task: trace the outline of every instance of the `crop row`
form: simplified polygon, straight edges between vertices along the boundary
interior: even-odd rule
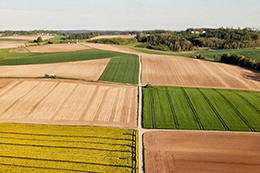
[[[186,88],[180,87],[148,87],[143,89],[144,96],[143,101],[143,126],[146,128],[158,128],[181,129],[215,130],[230,130],[253,131],[260,131],[260,110],[259,112],[260,103],[259,92],[247,91],[212,89]]]

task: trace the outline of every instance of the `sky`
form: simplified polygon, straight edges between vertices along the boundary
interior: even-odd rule
[[[212,28],[225,27],[242,28],[247,27],[260,28],[260,0],[0,0],[0,30],[33,30],[37,29],[52,30],[140,30],[158,29],[173,30],[181,30],[189,28]]]

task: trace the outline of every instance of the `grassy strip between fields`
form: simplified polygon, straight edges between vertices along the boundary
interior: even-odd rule
[[[138,168],[137,148],[138,144],[137,131],[133,130],[114,128],[97,127],[65,126],[35,125],[23,124],[0,124],[0,170],[4,172],[49,172],[53,173],[60,172],[137,172]]]
[[[51,53],[21,53],[9,52],[9,49],[2,49],[0,52],[0,65],[16,65],[39,64],[45,64],[50,63],[67,62],[76,61],[91,60],[95,59],[112,58],[108,65],[101,77],[100,80],[104,81],[117,82],[134,84],[138,84],[138,79],[139,65],[138,56],[134,55],[102,50],[94,49],[78,51],[73,52]]]
[[[149,86],[143,89],[144,96],[143,101],[143,124],[144,128],[157,128],[178,129],[203,130],[248,131],[260,131],[260,98],[259,96],[260,92],[234,90],[214,89],[189,88],[177,87],[155,87]]]

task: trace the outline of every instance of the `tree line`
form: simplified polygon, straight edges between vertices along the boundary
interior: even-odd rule
[[[177,51],[187,51],[205,47],[215,49],[235,49],[252,47],[256,46],[259,41],[260,37],[260,33],[249,28],[241,29],[220,28],[218,29],[188,29],[185,31],[176,32],[170,31],[160,30],[139,32],[136,37],[139,42],[144,43],[138,46],[140,47],[144,47],[152,49],[164,50]]]
[[[260,70],[260,61],[258,61],[258,62],[250,58],[244,57],[246,56],[239,55],[223,54],[220,59],[221,60],[219,61],[224,63],[237,65],[249,68],[254,68],[252,69]]]
[[[97,32],[88,32],[84,33],[73,33],[63,34],[65,35],[67,39],[71,40],[76,39],[80,40],[85,39],[89,39],[93,37],[97,36],[100,34]]]

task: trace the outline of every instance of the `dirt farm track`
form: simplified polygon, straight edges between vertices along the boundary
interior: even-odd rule
[[[144,134],[145,158],[145,171],[151,173],[169,173],[167,172],[176,173],[252,173],[259,173],[260,167],[260,134],[254,133],[244,133],[222,132],[205,132],[179,131],[167,132],[149,132]]]
[[[19,123],[57,124],[68,125],[96,125],[133,128],[137,126],[137,88],[133,86],[127,86],[111,84],[85,83],[80,83],[56,81],[44,80],[39,81],[35,80],[16,80],[8,82],[3,81],[5,86],[0,89],[0,122]]]

